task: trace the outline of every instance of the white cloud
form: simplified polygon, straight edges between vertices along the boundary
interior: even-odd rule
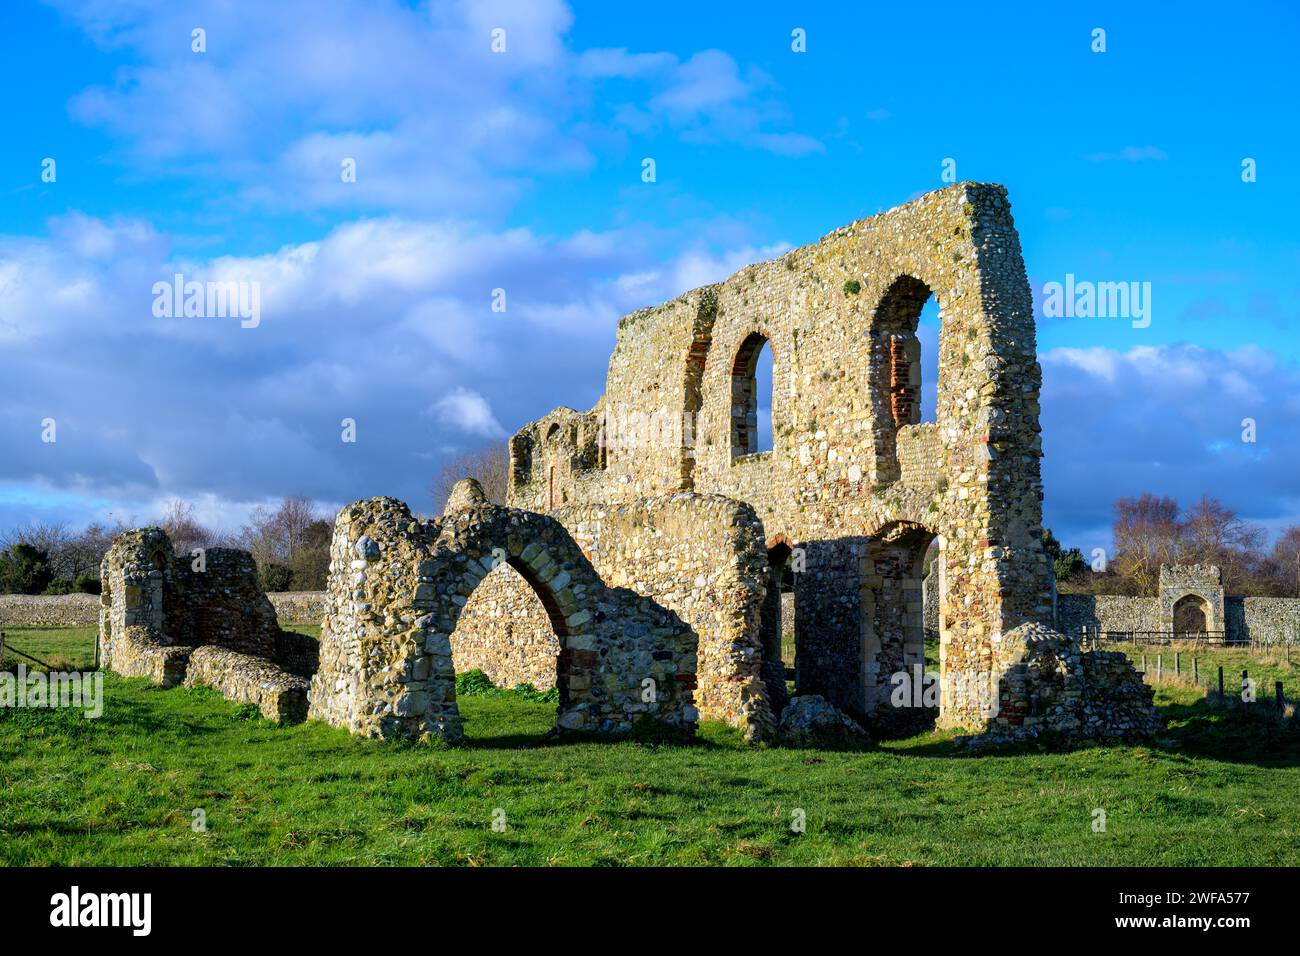
[[[710,232],[687,223],[679,233],[579,231],[568,237],[542,237],[523,229],[490,231],[462,221],[381,217],[343,224],[314,239],[259,256],[175,257],[168,240],[145,222],[71,215],[51,220],[46,238],[0,238],[0,336],[6,356],[6,402],[0,415],[0,517],[27,492],[80,497],[87,505],[70,520],[82,523],[104,497],[143,513],[148,503],[177,496],[240,505],[300,492],[334,503],[385,492],[419,502],[441,450],[474,440],[496,440],[559,404],[585,407],[599,395],[619,315],[722,278],[747,262],[786,248],[720,245],[739,233],[725,222]],[[153,317],[151,287],[180,271],[189,281],[239,279],[260,283],[263,319],[256,329],[243,329],[235,319]],[[58,444],[40,443],[40,422],[50,416],[58,421]],[[661,250],[682,244],[684,234],[692,237],[691,251],[665,261]],[[343,418],[357,421],[357,443],[340,441]],[[492,289],[506,288],[507,311],[492,311]]]
[[[431,411],[443,423],[470,434],[487,438],[504,436],[505,430],[492,414],[490,404],[481,394],[464,387],[460,387],[441,398],[432,406]]]
[[[1186,504],[1206,493],[1219,497],[1251,520],[1270,525],[1300,521],[1300,495],[1295,490],[1293,476],[1300,468],[1300,417],[1294,396],[1300,395],[1300,367],[1256,346],[1227,352],[1190,345],[1143,346],[1129,350],[1054,348],[1040,355],[1044,378],[1042,413],[1047,521],[1061,531],[1107,528],[1114,498],[1148,491],[1169,495]],[[1257,442],[1243,442],[1244,419],[1255,420]]]
[[[1164,150],[1151,145],[1142,147],[1127,146],[1117,153],[1100,152],[1089,154],[1087,158],[1090,162],[1096,163],[1117,162],[1139,162],[1149,160],[1163,160],[1168,158]]]
[[[137,175],[172,176],[200,171],[208,183],[225,182],[242,203],[258,208],[387,210],[416,214],[501,212],[546,172],[586,170],[595,164],[588,143],[609,135],[582,112],[589,106],[587,86],[607,78],[638,83],[637,100],[610,116],[650,129],[660,124],[712,141],[737,143],[792,156],[818,151],[823,145],[812,137],[772,127],[787,121],[766,77],[719,50],[703,50],[681,61],[674,53],[570,49],[565,39],[574,15],[561,0],[459,0],[416,6],[392,0],[340,0],[330,4],[293,0],[247,7],[211,1],[184,5],[127,5],[53,0],[66,18],[128,61],[110,79],[82,91],[69,105],[75,119],[115,133],[122,144],[114,158],[129,162]],[[190,52],[189,32],[200,23],[207,32],[207,53]],[[340,163],[347,157],[356,160],[356,182],[342,182]],[[505,30],[506,52],[492,53],[492,30]]]

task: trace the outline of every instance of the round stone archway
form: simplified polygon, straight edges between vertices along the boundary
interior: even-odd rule
[[[692,632],[670,612],[629,591],[607,589],[566,529],[551,516],[486,503],[474,495],[463,501],[454,494],[448,512],[439,520],[416,521],[405,504],[393,498],[376,498],[346,506],[337,518],[318,669],[312,685],[310,715],[364,736],[461,739],[463,735],[456,698],[451,636],[471,593],[494,568],[507,563],[526,580],[542,602],[560,643],[556,679],[560,700],[556,729],[619,733],[631,731],[633,720],[644,716],[692,731],[697,717],[692,702],[696,647]]]

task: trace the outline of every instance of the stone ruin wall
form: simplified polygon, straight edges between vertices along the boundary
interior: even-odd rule
[[[1002,636],[994,669],[998,677],[996,706],[991,716],[989,732],[981,744],[1038,737],[1046,733],[1107,743],[1143,741],[1160,732],[1161,723],[1153,707],[1154,688],[1147,684],[1122,652],[1083,651],[1077,639],[1036,623],[1027,623]]]
[[[74,627],[97,626],[100,613],[100,595],[74,593],[65,595],[38,595],[8,594],[0,595],[0,626],[53,627]],[[324,592],[270,592],[266,594],[272,605],[279,621],[318,625],[323,616]]]
[[[928,545],[939,542],[933,575],[943,676],[940,725],[991,729],[986,685],[1010,673],[1004,637],[1023,624],[1043,625],[1056,613],[1051,568],[1042,548],[1038,387],[1032,300],[1004,188],[965,182],[837,230],[822,240],[621,320],[603,397],[589,412],[559,408],[511,437],[509,509],[469,496],[435,521],[415,521],[402,503],[378,498],[344,508],[336,534],[311,714],[364,735],[460,738],[454,686],[455,667],[478,661],[498,682],[542,684],[552,654],[561,699],[556,729],[625,733],[643,716],[692,731],[696,717],[697,647],[701,707],[758,735],[785,695],[779,637],[793,616],[797,693],[822,695],[844,709],[884,719],[889,675],[922,660],[926,621],[920,568]],[[920,421],[919,315],[931,295],[940,303],[938,409],[935,422]],[[754,364],[764,344],[773,350],[773,450],[758,452]],[[545,639],[536,610],[518,599],[520,580],[536,593],[556,640]],[[775,574],[790,560],[794,595],[779,594]],[[710,509],[733,516],[727,528],[693,520]],[[637,691],[648,676],[664,690],[648,704]],[[481,584],[503,561],[518,573]],[[508,614],[521,635],[500,633]],[[459,651],[452,646],[466,607]]]
[[[563,526],[552,517],[487,503],[474,481],[459,483],[442,518],[416,520],[403,502],[386,497],[357,502],[339,512],[332,544],[326,616],[322,626],[319,669],[313,678],[310,715],[361,736],[460,739],[463,735],[456,699],[452,639],[464,607],[481,583],[504,562],[526,579],[544,606],[560,645],[555,682],[559,692],[556,731],[622,735],[646,720],[692,734],[699,714],[693,703],[696,662],[694,636],[676,614],[629,590],[605,585]]]
[[[894,561],[890,577],[875,574],[873,542],[887,535],[921,551],[935,535],[940,539],[941,666],[945,671],[986,673],[993,665],[996,636],[1025,621],[1051,621],[1051,567],[1042,550],[1038,367],[1030,292],[1004,188],[968,182],[925,195],[898,208],[837,230],[822,240],[621,320],[603,398],[589,413],[560,408],[513,437],[510,503],[546,511],[572,502],[611,503],[685,491],[722,494],[753,506],[769,543],[784,541],[803,550],[807,568],[793,579],[799,692],[816,693],[856,713],[877,707],[881,662],[863,657],[872,630],[891,667],[918,624],[920,606],[910,560]],[[920,423],[916,322],[931,293],[941,304],[937,421]],[[746,378],[763,340],[773,349],[773,450],[751,454],[755,427]],[[956,726],[983,723],[979,702],[950,695],[942,703],[942,722]],[[887,623],[873,621],[874,608],[886,608]]]
[[[775,725],[764,675],[761,616],[771,574],[760,523],[750,508],[719,495],[677,494],[622,504],[561,507],[551,514],[572,536],[608,587],[626,587],[676,613],[690,627],[698,639],[696,705],[702,718],[728,722],[754,740],[769,737]],[[530,584],[506,565],[494,569],[471,594],[452,636],[453,659],[458,672],[480,668],[500,687],[527,682],[538,688],[554,687],[559,640]],[[780,632],[768,636],[779,664]]]
[[[1115,595],[1060,594],[1058,598],[1056,626],[1060,632],[1079,637],[1086,629],[1091,632],[1160,631],[1159,605],[1156,598]]]
[[[314,640],[280,629],[273,606],[259,587],[254,560],[245,550],[218,548],[206,549],[199,564],[189,556],[177,557],[165,532],[155,528],[127,532],[115,538],[101,565],[99,655],[102,666],[125,676],[144,677],[162,686],[207,684],[234,701],[254,704],[269,720],[300,721],[306,718],[308,677],[315,668]]]
[[[1161,604],[1158,598],[1109,595],[1061,594],[1058,600],[1057,629],[1077,636],[1086,628],[1093,632],[1103,632],[1162,631]],[[1223,606],[1225,638],[1231,643],[1266,642],[1300,643],[1300,598],[1225,597]]]
[[[622,504],[576,506],[559,509],[553,516],[568,528],[603,580],[612,587],[625,587],[648,597],[677,614],[690,627],[698,642],[696,705],[702,717],[726,722],[743,730],[750,739],[767,738],[776,725],[762,671],[763,656],[761,615],[770,577],[761,524],[750,507],[717,495],[677,494]]]
[[[1161,566],[1158,595],[1154,597],[1068,594],[1059,596],[1056,624],[1061,631],[1077,636],[1086,630],[1093,633],[1160,632],[1171,633],[1174,629],[1174,607],[1188,594],[1200,598],[1207,613],[1207,631],[1223,631],[1227,643],[1266,642],[1300,642],[1300,598],[1226,597],[1223,589],[1221,569],[1211,565],[1166,565]]]

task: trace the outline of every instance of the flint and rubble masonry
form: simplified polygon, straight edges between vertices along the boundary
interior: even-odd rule
[[[97,595],[77,593],[65,595],[0,595],[0,627],[11,626],[62,628],[94,626],[98,624],[100,599]],[[307,592],[268,592],[267,596],[281,622],[318,625],[323,617],[325,591]]]

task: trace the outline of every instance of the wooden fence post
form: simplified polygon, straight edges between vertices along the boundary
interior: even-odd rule
[[[1218,693],[1220,698],[1224,698],[1224,679],[1223,666],[1219,664],[1218,671]]]
[[[1180,652],[1175,652],[1175,675],[1176,677],[1181,675],[1181,665],[1180,660],[1181,656]]]
[[[1199,686],[1199,679],[1198,660],[1194,655],[1193,660],[1193,684]]]
[[[1275,687],[1276,703],[1279,715],[1285,714],[1285,702],[1283,685],[1283,681],[1275,681]]]

